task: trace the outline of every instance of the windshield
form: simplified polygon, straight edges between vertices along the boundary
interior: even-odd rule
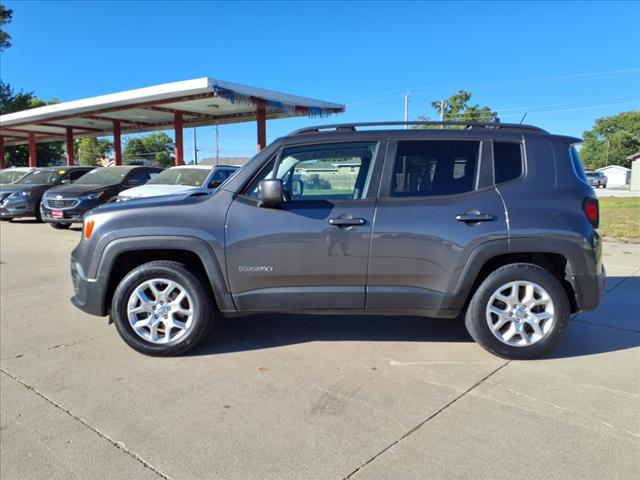
[[[75,184],[94,185],[108,185],[120,183],[130,171],[130,168],[107,167],[103,167],[101,168],[97,168],[89,172],[76,181]]]
[[[0,184],[5,184],[12,183],[24,176],[29,172],[17,170],[7,170],[0,172]]]
[[[148,184],[165,185],[202,186],[210,172],[208,169],[196,168],[175,168],[171,169],[168,169],[157,175],[148,182]]]
[[[52,185],[56,183],[66,172],[63,170],[35,170],[33,171],[16,182],[17,184],[42,185]]]

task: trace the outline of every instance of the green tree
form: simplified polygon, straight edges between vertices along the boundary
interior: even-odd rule
[[[584,142],[580,151],[580,156],[587,169],[595,169],[609,165],[618,165],[630,168],[632,162],[626,158],[633,153],[640,152],[640,111],[628,111],[612,116],[600,118],[596,120],[592,129],[583,133]]]
[[[107,139],[101,139],[93,137],[87,137],[76,140],[74,147],[77,148],[77,156],[79,165],[92,166],[97,165],[99,159],[104,158],[113,150],[112,143]]]
[[[0,52],[7,48],[11,46],[11,36],[3,30],[4,25],[10,23],[12,19],[13,13],[12,9],[7,9],[4,5],[0,3]]]
[[[25,110],[30,108],[34,108],[32,102],[41,102],[35,98],[33,92],[14,92],[10,85],[0,80],[0,114],[5,114]]]
[[[127,139],[123,153],[123,158],[125,162],[139,161],[143,160],[149,163],[167,167],[174,163],[173,151],[174,145],[173,140],[165,132],[156,132],[143,137],[132,137]]]
[[[49,102],[47,102],[34,96],[33,92],[25,92],[21,91],[16,93],[9,84],[0,81],[0,114],[6,114],[60,102],[55,99]],[[62,142],[38,143],[36,153],[39,166],[58,165],[64,160],[64,151]],[[28,165],[28,145],[18,145],[16,146],[7,146],[5,155],[5,159],[7,166],[24,166]]]
[[[492,122],[497,120],[497,114],[487,106],[473,105],[470,104],[472,93],[461,90],[455,94],[444,100],[431,102],[431,107],[435,110],[437,115],[436,120],[442,118],[447,121]],[[421,115],[417,117],[424,121],[433,120],[425,115]],[[426,126],[419,128],[425,128]]]

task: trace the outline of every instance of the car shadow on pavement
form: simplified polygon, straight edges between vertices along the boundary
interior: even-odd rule
[[[424,342],[472,342],[461,319],[436,319],[408,316],[330,315],[286,314],[271,313],[236,316],[220,319],[214,328],[213,334],[203,345],[186,355],[211,355],[270,348],[316,341],[332,342],[347,341]]]
[[[472,338],[468,335],[462,319],[438,319],[408,316],[324,315],[268,314],[251,314],[220,319],[215,326],[213,335],[200,347],[194,350],[190,355],[212,355],[277,347],[316,341],[335,342],[346,341],[409,342],[473,342]],[[573,317],[567,333],[555,350],[542,359],[554,359],[592,355],[640,347],[640,323],[634,328],[633,318],[637,317],[637,309],[613,308],[613,304],[619,305],[620,301],[631,303],[635,301],[625,292],[640,291],[640,277],[610,277],[610,285],[619,285],[624,279],[624,290],[615,288],[606,295],[597,311]]]

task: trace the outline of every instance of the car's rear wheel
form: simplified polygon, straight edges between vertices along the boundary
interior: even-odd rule
[[[570,308],[566,291],[555,276],[548,271],[533,264],[520,263],[507,265],[499,268],[489,275],[479,286],[471,301],[465,317],[465,323],[470,334],[481,346],[492,353],[506,358],[519,359],[537,358],[547,353],[555,347],[565,333],[569,323]]]
[[[68,229],[71,225],[71,223],[65,223],[55,222],[51,222],[50,225],[52,227],[55,229]]]
[[[213,323],[213,300],[203,282],[187,270],[185,265],[172,261],[154,261],[139,266],[126,275],[116,289],[112,303],[112,316],[119,334],[129,346],[141,353],[154,356],[170,356],[182,354],[195,347],[205,338]]]

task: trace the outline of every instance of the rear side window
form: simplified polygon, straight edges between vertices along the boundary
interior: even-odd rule
[[[495,182],[496,184],[501,183],[518,178],[522,175],[523,171],[522,146],[518,143],[504,142],[497,142],[493,141],[493,147]]]
[[[479,148],[480,143],[476,141],[399,141],[395,161],[392,179],[391,196],[396,197],[420,197],[458,194],[473,191],[475,187],[475,180],[478,162]]]

